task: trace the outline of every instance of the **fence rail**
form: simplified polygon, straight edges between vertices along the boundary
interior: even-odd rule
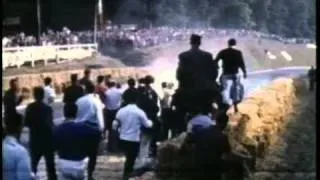
[[[36,61],[44,61],[45,66],[49,60],[55,60],[58,64],[62,60],[72,60],[81,59],[93,56],[94,53],[97,53],[98,49],[98,44],[74,44],[72,45],[63,45],[41,46],[22,47],[18,47],[2,48],[2,66],[3,70],[8,67],[15,66],[19,68],[22,65],[26,63],[31,63],[32,68]]]

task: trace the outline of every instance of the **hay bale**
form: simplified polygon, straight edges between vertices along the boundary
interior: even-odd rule
[[[178,171],[180,164],[181,159],[180,158],[179,152],[182,144],[183,144],[184,140],[186,137],[186,133],[182,133],[177,137],[173,139],[167,141],[160,145],[158,152],[158,162],[157,175],[162,178],[167,178],[175,175]]]
[[[243,102],[239,104],[239,113],[234,113],[232,108],[227,112],[231,123],[227,129],[231,145],[235,151],[241,152],[245,151],[252,156],[260,155],[262,157],[268,149],[271,144],[276,141],[278,135],[286,124],[289,119],[288,116],[293,112],[293,108],[296,102],[301,89],[306,89],[306,84],[300,79],[295,79],[281,78],[274,81],[267,87],[255,92],[249,97],[243,100]],[[248,151],[245,147],[254,147],[255,151]]]

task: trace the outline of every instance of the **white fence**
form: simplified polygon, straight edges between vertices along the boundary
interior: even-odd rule
[[[97,53],[98,49],[98,44],[75,44],[73,45],[66,45],[44,46],[18,47],[6,48],[2,48],[2,68],[4,69],[8,67],[15,66],[19,68],[22,65],[29,62],[34,67],[35,62],[39,60],[44,61],[45,66],[49,60],[55,60],[58,64],[62,60],[70,60],[81,59],[93,56],[94,53]]]

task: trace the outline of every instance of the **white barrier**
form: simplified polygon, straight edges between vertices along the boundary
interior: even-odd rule
[[[30,62],[32,67],[36,61],[43,60],[46,66],[48,60],[56,60],[57,64],[62,60],[69,60],[82,59],[88,57],[92,57],[93,53],[97,53],[98,49],[98,44],[74,44],[72,45],[62,45],[42,46],[20,47],[2,48],[2,68],[4,69],[10,66],[17,66],[18,68],[26,62]]]

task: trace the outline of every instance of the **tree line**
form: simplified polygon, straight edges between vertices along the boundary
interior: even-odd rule
[[[315,37],[316,17],[315,4],[316,6],[316,0],[158,0],[160,1],[148,0],[154,3],[154,9],[150,11],[155,13],[151,17],[156,24],[165,24],[179,26],[202,26],[206,27],[211,26],[219,28],[236,28],[251,29],[263,32],[275,34],[287,37],[298,37],[313,38]]]

